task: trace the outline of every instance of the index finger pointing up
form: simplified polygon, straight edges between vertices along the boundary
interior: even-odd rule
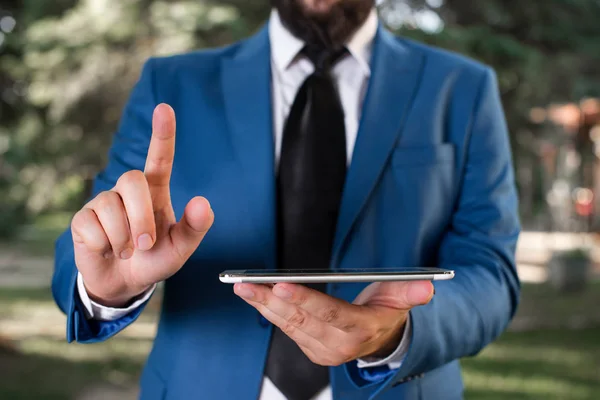
[[[152,194],[156,194],[157,189],[168,191],[168,187],[170,179],[175,151],[175,140],[176,122],[174,110],[168,104],[159,104],[154,111],[152,125],[153,130],[146,161],[144,172]]]

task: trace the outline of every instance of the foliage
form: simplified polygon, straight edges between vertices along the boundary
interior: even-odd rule
[[[589,251],[585,249],[581,248],[576,248],[571,250],[565,251],[559,254],[560,259],[566,262],[573,261],[582,260],[586,261],[590,260],[591,256]]]
[[[141,65],[150,55],[165,55],[197,48],[215,46],[242,38],[255,26],[239,16],[239,9],[224,2],[131,0],[118,2],[108,0],[50,1],[27,1],[13,13],[17,19],[29,22],[9,36],[0,58],[0,87],[9,96],[4,96],[0,111],[2,124],[0,130],[0,237],[14,234],[14,227],[27,218],[48,210],[77,208],[81,204],[86,185],[101,166],[128,93],[138,76]]]
[[[0,236],[13,235],[15,226],[40,213],[79,208],[91,178],[105,162],[104,158],[123,105],[145,59],[152,55],[162,55],[225,44],[247,36],[263,23],[269,12],[269,0],[11,0],[0,5],[0,18],[10,14],[18,22],[14,31],[4,34],[5,41],[0,47]],[[598,63],[600,27],[595,20],[600,11],[600,3],[589,0],[533,0],[524,3],[516,0],[390,0],[380,7],[383,20],[400,34],[469,55],[493,66],[497,71],[518,161],[522,155],[532,151],[526,139],[536,128],[529,122],[529,109],[559,101],[572,101],[600,93]]]
[[[532,0],[523,2],[518,0],[409,0],[413,9],[403,11],[412,15],[408,22],[398,26],[398,33],[465,54],[494,67],[497,73],[504,105],[510,129],[518,184],[521,196],[521,216],[526,224],[541,211],[548,218],[550,213],[545,201],[553,178],[540,162],[542,148],[563,146],[570,140],[562,129],[544,124],[533,123],[530,115],[533,107],[546,107],[551,104],[576,103],[587,97],[599,97],[600,89],[600,30],[596,17],[600,12],[600,3],[592,0]],[[444,29],[431,31],[421,29],[430,19],[417,16],[434,9],[444,20]],[[577,151],[586,159],[595,158],[591,141],[585,139]],[[388,7],[402,7],[407,1],[397,0],[388,3]],[[574,186],[586,185],[583,175],[575,177]]]

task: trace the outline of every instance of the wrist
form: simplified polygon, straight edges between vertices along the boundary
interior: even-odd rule
[[[95,303],[101,305],[105,307],[114,308],[126,308],[134,302],[152,286],[150,286],[140,291],[130,292],[126,292],[116,295],[101,295],[96,292],[87,285],[84,279],[83,283],[87,294],[90,300]]]
[[[382,359],[387,357],[395,351],[401,343],[404,333],[406,327],[406,323],[407,319],[405,317],[404,320],[390,331],[390,334],[383,337],[379,345],[375,351],[363,357],[366,359]]]

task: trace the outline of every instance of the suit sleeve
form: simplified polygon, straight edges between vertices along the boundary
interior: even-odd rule
[[[392,385],[428,372],[456,359],[475,355],[496,338],[506,329],[517,308],[520,292],[520,285],[516,269],[515,252],[520,226],[518,215],[518,202],[507,129],[494,71],[487,69],[480,87],[467,139],[464,169],[456,207],[450,225],[441,242],[438,257],[439,267],[456,270],[455,279],[435,284],[436,294],[428,305],[414,308],[410,313],[412,334],[407,354],[398,370],[381,375],[387,384]],[[368,380],[356,383],[367,384]],[[351,373],[360,381],[361,377]]]
[[[148,60],[144,66],[140,76],[129,98],[109,152],[107,165],[96,177],[93,185],[92,198],[101,192],[111,189],[121,175],[130,170],[143,170],[152,131],[152,115],[155,105],[155,99],[152,60]],[[66,337],[68,342],[92,343],[105,340],[113,336],[133,322],[141,313],[145,304],[117,320],[108,322],[87,319],[84,307],[77,293],[77,270],[74,259],[74,250],[70,227],[58,238],[55,248],[55,263],[52,284],[52,293],[57,304],[67,317],[67,328]]]
[[[456,270],[455,279],[436,284],[436,293],[430,305],[414,308],[410,314],[413,330],[410,348],[402,366],[394,378],[399,380],[409,376],[425,373],[458,358],[475,355],[496,338],[506,329],[517,308],[520,292],[520,285],[516,268],[515,253],[520,227],[517,195],[507,128],[494,72],[486,69],[473,119],[466,154],[465,168],[456,210],[439,250],[440,267]]]

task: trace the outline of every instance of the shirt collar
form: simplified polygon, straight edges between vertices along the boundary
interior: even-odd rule
[[[271,52],[274,63],[279,72],[283,72],[291,65],[295,58],[304,46],[304,42],[293,35],[284,26],[276,10],[272,10],[269,22],[269,36],[271,47]],[[370,76],[370,52],[372,43],[376,34],[378,22],[377,13],[374,7],[370,13],[367,19],[363,24],[353,35],[346,44],[348,50],[350,54],[358,63],[366,76]]]

